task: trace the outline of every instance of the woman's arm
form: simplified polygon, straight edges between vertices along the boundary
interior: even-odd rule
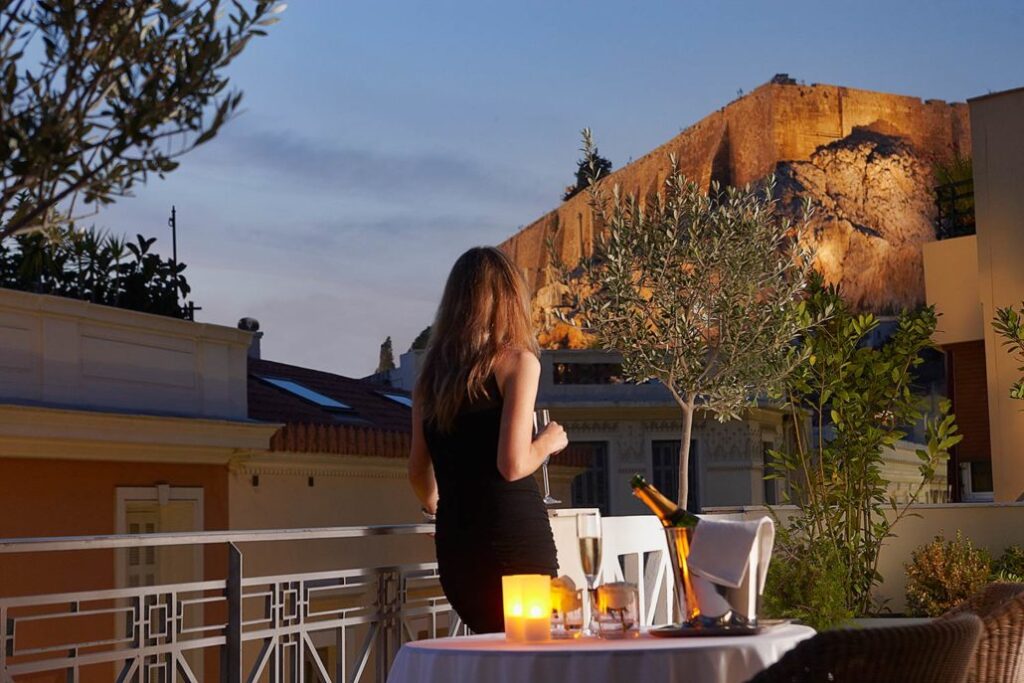
[[[423,426],[419,401],[414,397],[412,411],[412,442],[408,465],[408,476],[414,492],[421,502],[425,510],[431,514],[435,514],[438,500],[437,486],[431,459],[423,431]]]
[[[499,471],[507,481],[516,481],[534,473],[549,455],[565,448],[569,443],[563,427],[552,421],[537,438],[533,439],[533,418],[541,368],[539,360],[530,351],[507,351],[495,365],[495,374],[503,399],[503,410],[501,420],[497,464]]]

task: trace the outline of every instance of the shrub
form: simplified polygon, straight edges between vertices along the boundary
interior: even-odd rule
[[[991,570],[991,557],[985,549],[977,548],[958,530],[955,539],[947,541],[942,535],[937,535],[933,541],[920,547],[912,553],[911,562],[905,565],[907,573],[906,597],[908,610],[914,615],[939,616],[979,590],[988,582]]]
[[[949,401],[940,401],[939,410],[925,415],[923,399],[915,393],[916,377],[930,347],[938,318],[932,306],[900,314],[885,343],[878,343],[880,320],[870,314],[857,312],[842,297],[838,287],[825,285],[820,276],[812,276],[804,309],[815,323],[800,340],[808,356],[786,380],[787,402],[785,408],[797,428],[786,449],[770,452],[772,460],[768,477],[785,479],[784,502],[796,504],[800,513],[779,524],[793,536],[832,547],[844,574],[846,608],[862,617],[879,608],[873,594],[882,577],[878,569],[881,546],[895,535],[895,529],[930,485],[939,469],[944,467],[950,449],[961,440]],[[905,500],[897,501],[884,474],[889,449],[908,436],[906,426],[924,422],[927,439],[916,451],[919,475]]]
[[[782,531],[770,566],[764,593],[763,610],[768,618],[797,619],[819,631],[853,618],[853,612],[847,607],[846,592],[847,573],[835,548],[823,543],[811,543],[795,540]]]
[[[1010,545],[1004,552],[992,565],[992,580],[1020,583],[1024,583],[1024,547],[1017,545]]]
[[[93,229],[83,231],[61,230],[48,235],[34,233],[0,240],[0,287],[71,298],[148,313],[186,319],[192,319],[193,305],[182,301],[191,291],[184,274],[186,264],[161,257],[151,250],[156,239],[137,235],[135,243]]]

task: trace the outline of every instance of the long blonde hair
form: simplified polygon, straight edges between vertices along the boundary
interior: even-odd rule
[[[530,321],[526,282],[506,253],[494,247],[474,247],[458,258],[448,278],[430,334],[430,338],[416,388],[416,400],[420,403],[423,419],[443,431],[450,431],[459,411],[466,402],[487,396],[486,383],[500,354],[506,349],[525,349],[540,354]]]

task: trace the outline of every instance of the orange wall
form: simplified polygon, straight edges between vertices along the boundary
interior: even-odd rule
[[[179,487],[201,487],[203,491],[204,530],[227,529],[228,522],[227,467],[222,465],[155,464],[147,463],[45,460],[0,458],[0,538],[112,534],[116,527],[116,488],[122,486],[146,487],[163,484]],[[0,596],[6,597],[115,588],[115,558],[113,550],[0,555]],[[45,633],[31,633],[30,625],[19,629],[23,641],[38,640],[37,646],[82,640],[82,628],[93,630],[87,640],[96,637],[96,629],[113,628],[114,623],[109,616],[96,616],[80,623],[70,620],[53,623]],[[204,553],[204,573],[206,578],[224,577],[226,563],[224,548],[210,547]],[[114,666],[107,664],[83,668],[80,676],[84,682],[113,680]],[[205,666],[207,677],[215,680],[218,661],[214,653],[206,655]],[[52,671],[29,679],[41,681],[64,681],[62,672]],[[214,609],[207,610],[207,623],[219,620]],[[92,608],[108,608],[113,605],[93,603]]]
[[[115,531],[116,488],[120,486],[152,486],[160,483],[183,487],[201,487],[204,491],[204,530],[227,529],[228,522],[227,467],[219,465],[152,464],[148,463],[42,460],[0,458],[0,538],[109,534]],[[114,581],[114,559],[110,550],[0,556],[0,595],[6,596],[112,588]],[[205,558],[206,576],[218,575],[225,554],[211,549]]]

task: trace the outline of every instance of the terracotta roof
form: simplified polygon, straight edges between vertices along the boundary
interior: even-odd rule
[[[249,359],[248,392],[249,415],[251,419],[292,424],[359,427],[406,433],[410,432],[411,408],[386,397],[385,394],[409,397],[408,392],[361,380],[296,366],[259,359]],[[329,409],[273,384],[267,379],[287,380],[351,408],[351,410]]]
[[[411,408],[386,397],[385,393],[410,398],[409,392],[368,381],[260,359],[248,359],[248,388],[249,418],[286,424],[272,436],[270,447],[272,451],[326,453],[401,458],[408,457],[411,438]],[[351,410],[323,407],[267,380],[288,380],[329,399],[348,406]],[[590,460],[589,451],[571,448],[551,459],[552,466],[586,467]]]
[[[411,434],[403,432],[343,425],[305,424],[291,423],[278,430],[272,438],[270,446],[272,451],[329,453],[392,458],[404,458],[408,456],[411,446]]]

